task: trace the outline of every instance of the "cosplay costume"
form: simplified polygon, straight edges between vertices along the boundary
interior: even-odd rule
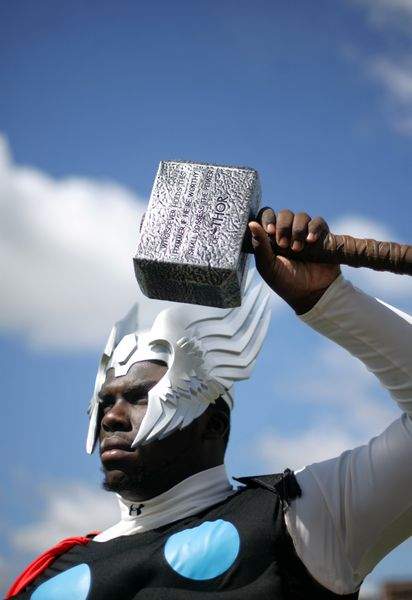
[[[359,291],[340,275],[311,310],[300,319],[359,358],[378,378],[404,413],[382,433],[363,446],[345,452],[339,457],[310,465],[297,472],[241,479],[242,487],[234,491],[221,466],[198,473],[157,497],[138,505],[120,499],[121,521],[91,540],[73,544],[24,587],[14,588],[9,596],[37,600],[75,598],[79,600],[104,598],[169,599],[203,598],[214,592],[216,598],[243,599],[356,598],[362,580],[388,552],[412,534],[412,473],[409,466],[412,449],[412,382],[411,317]],[[265,307],[254,325],[250,324],[266,293],[260,289],[250,307],[231,329],[225,325],[226,339],[219,339],[217,323],[202,339],[202,331],[189,328],[188,339],[152,336],[139,360],[154,348],[163,352],[170,371],[153,389],[153,408],[137,443],[147,443],[164,432],[186,425],[199,415],[203,404],[189,408],[178,396],[188,402],[188,388],[197,390],[198,402],[211,403],[218,384],[225,389],[227,403],[231,401],[231,382],[242,377],[239,368],[248,369],[256,357],[258,348],[249,345],[265,333]],[[137,348],[125,347],[116,359],[116,348],[128,333],[113,336],[103,358],[100,379],[109,362],[127,365]],[[174,350],[187,344],[199,359],[193,371]],[[217,370],[219,346],[222,342],[229,356],[231,363],[228,367],[231,378],[221,368]],[[230,345],[234,335],[241,337],[248,324],[254,332],[237,343],[238,356]],[[88,438],[89,452],[96,436],[92,410],[98,411],[92,401],[91,433]],[[206,361],[203,339],[209,342],[211,362]],[[236,317],[231,311],[217,310],[231,321]],[[205,313],[200,323],[210,326]],[[72,596],[60,595],[71,587]],[[242,361],[243,347],[249,359]],[[171,373],[175,356],[175,371]]]

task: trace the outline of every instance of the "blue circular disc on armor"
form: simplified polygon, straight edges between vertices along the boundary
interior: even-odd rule
[[[164,550],[165,559],[175,572],[184,577],[195,580],[207,580],[218,576],[225,572],[235,561],[239,553],[240,543],[239,533],[233,523],[220,519],[215,521],[207,521],[196,527],[184,530],[174,534],[167,540]]]
[[[42,583],[31,595],[31,600],[86,600],[91,586],[91,574],[89,566],[85,562],[63,572]]]

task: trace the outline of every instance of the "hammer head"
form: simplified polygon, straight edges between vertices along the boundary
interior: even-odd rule
[[[144,294],[152,298],[226,308],[240,306],[247,259],[247,255],[242,248],[248,222],[256,216],[260,203],[260,185],[257,170],[245,167],[233,167],[181,161],[161,161],[155,179],[147,211],[142,222],[134,264],[136,277]]]

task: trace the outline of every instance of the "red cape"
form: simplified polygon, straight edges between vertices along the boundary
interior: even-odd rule
[[[5,599],[11,598],[19,593],[39,576],[58,557],[66,552],[76,545],[85,545],[89,543],[93,537],[100,532],[90,532],[86,537],[80,536],[63,539],[54,546],[45,551],[27,566],[25,570],[21,573],[13,583],[7,593]]]

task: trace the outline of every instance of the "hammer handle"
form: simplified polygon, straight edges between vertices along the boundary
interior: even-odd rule
[[[383,242],[370,239],[355,238],[348,235],[337,235],[329,232],[326,236],[315,243],[306,245],[301,252],[281,249],[277,244],[272,242],[272,247],[275,253],[297,261],[342,264],[354,267],[365,267],[381,271],[389,271],[395,273],[412,275],[412,246],[393,242]]]
[[[275,254],[287,257],[292,260],[307,262],[342,264],[354,267],[364,267],[381,271],[387,271],[395,273],[412,275],[412,246],[393,242],[383,242],[370,239],[355,238],[348,235],[337,235],[329,232],[326,236],[311,244],[307,244],[301,252],[294,252],[290,248],[282,249],[271,239],[272,248]],[[244,251],[254,253],[248,229],[244,246]]]

